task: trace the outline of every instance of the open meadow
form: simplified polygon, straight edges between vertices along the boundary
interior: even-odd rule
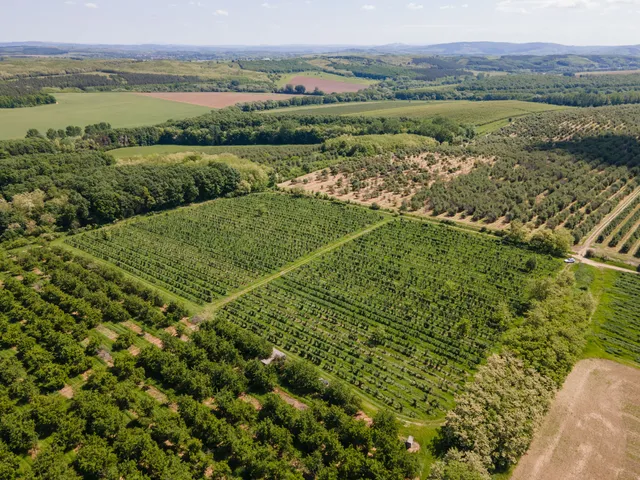
[[[162,100],[199,106],[217,109],[233,106],[237,104],[261,101],[276,100],[283,100],[295,97],[295,95],[280,94],[274,93],[251,93],[229,92],[157,92],[155,93],[140,93],[141,96]]]
[[[70,125],[84,126],[107,121],[114,127],[133,127],[164,122],[169,119],[183,119],[207,113],[210,109],[206,107],[145,97],[132,93],[108,93],[56,93],[57,104],[28,108],[0,109],[0,139],[23,138],[29,128],[35,128],[44,133],[48,128],[63,129]]]
[[[413,118],[422,117],[426,118],[439,116],[451,119],[458,122],[478,127],[479,134],[495,130],[509,123],[510,119],[526,116],[534,113],[559,110],[566,108],[545,104],[510,100],[508,101],[486,101],[482,102],[460,101],[392,101],[357,103],[337,105],[312,107],[296,107],[272,111],[270,113],[282,113],[296,115],[362,115],[370,117],[404,117]]]

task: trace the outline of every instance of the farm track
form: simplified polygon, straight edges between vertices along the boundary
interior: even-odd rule
[[[640,195],[640,188],[638,188],[625,199],[619,203],[619,205],[608,215],[605,218],[600,224],[589,236],[577,253],[580,257],[584,257],[591,246],[605,228],[629,205]]]
[[[326,245],[278,271],[265,277],[263,277],[234,293],[211,303],[206,306],[202,313],[207,317],[211,316],[218,309],[232,302],[242,296],[283,276],[292,271],[341,246],[373,231],[392,221],[394,218],[391,216],[375,224],[364,229],[348,235],[336,241]]]
[[[589,236],[573,257],[582,263],[599,268],[605,268],[622,272],[636,274],[640,274],[640,272],[613,265],[597,262],[586,257],[586,255],[591,246],[602,232],[606,229],[609,224],[616,219],[618,215],[640,195],[640,188],[635,188],[637,189],[625,199],[608,215],[605,218]]]

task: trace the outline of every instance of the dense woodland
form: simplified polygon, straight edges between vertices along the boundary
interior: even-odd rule
[[[176,207],[187,203],[215,198],[233,193],[238,189],[241,179],[240,173],[224,164],[208,162],[203,164],[198,162],[169,165],[138,165],[115,167],[113,158],[102,153],[55,153],[18,156],[0,160],[2,167],[0,177],[0,233],[5,240],[18,238],[25,234],[37,235],[58,229],[67,230],[98,223],[105,223],[143,213]]]

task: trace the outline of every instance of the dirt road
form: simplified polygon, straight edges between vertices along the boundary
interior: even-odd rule
[[[577,252],[580,257],[584,257],[591,246],[602,232],[627,206],[631,204],[640,193],[640,188],[636,188],[634,192],[622,201],[620,203],[609,215],[607,215],[599,225],[587,239]]]
[[[607,360],[589,359],[578,363],[567,379],[562,389],[558,394],[542,427],[535,437],[530,449],[517,465],[511,480],[550,480],[554,479],[571,480],[631,480],[640,478],[640,370]]]

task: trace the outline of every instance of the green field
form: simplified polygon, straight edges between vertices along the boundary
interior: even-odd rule
[[[510,118],[517,118],[535,113],[556,110],[561,110],[569,108],[539,103],[508,100],[509,101],[485,101],[481,102],[461,101],[435,101],[431,102],[417,101],[391,101],[356,103],[326,106],[288,108],[272,111],[268,113],[286,113],[294,115],[306,115],[310,114],[355,116],[360,115],[375,117],[406,117],[413,118],[442,116],[461,123],[484,127],[479,129],[480,133],[499,128],[508,123]]]
[[[0,109],[0,139],[23,138],[28,129],[36,128],[43,133],[49,128],[59,129],[71,125],[83,126],[101,122],[108,122],[114,127],[131,127],[161,123],[169,119],[182,119],[196,116],[209,112],[211,108],[151,98],[129,93],[77,93],[55,94],[58,104],[26,108]]]
[[[281,88],[292,82],[291,79],[299,76],[308,77],[354,84],[372,85],[378,83],[376,81],[364,78],[354,77],[349,77],[340,75],[336,75],[324,72],[314,71],[310,71],[306,72],[299,72],[288,74],[283,76],[276,82],[277,86]]]
[[[71,237],[67,240],[71,245],[117,265],[126,270],[193,301],[208,302],[226,295],[310,253],[324,245],[382,220],[381,214],[357,207],[279,194],[257,194],[233,199],[225,199],[148,218],[136,220],[105,230]]]
[[[577,278],[586,277],[585,283],[591,286],[594,295],[600,296],[598,307],[594,315],[592,326],[592,334],[589,340],[587,355],[615,359],[640,364],[640,275],[636,275],[612,270],[596,270],[581,265],[578,271]]]
[[[293,149],[300,149],[301,153],[309,153],[309,151],[317,149],[317,145],[260,145],[238,146],[202,146],[180,145],[155,145],[151,146],[121,148],[109,151],[116,159],[124,159],[142,156],[159,155],[187,152],[194,152],[211,155],[226,153],[250,157],[265,153],[276,154]]]

